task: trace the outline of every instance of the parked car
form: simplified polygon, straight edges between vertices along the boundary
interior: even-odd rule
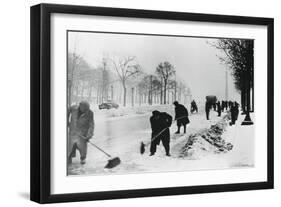
[[[99,108],[100,110],[105,109],[109,109],[113,108],[117,109],[119,106],[119,105],[113,102],[106,102],[101,104],[100,103]]]

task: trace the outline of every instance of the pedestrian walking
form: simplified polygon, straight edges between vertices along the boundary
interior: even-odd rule
[[[209,116],[211,105],[206,99],[205,105],[206,119],[209,120]]]
[[[218,115],[220,118],[221,114],[221,105],[219,100],[217,103],[217,109]]]
[[[221,106],[221,111],[224,112],[224,110],[226,106],[226,105],[225,101],[222,101]]]
[[[239,105],[235,100],[234,104],[235,108],[235,118],[237,121],[239,114]]]
[[[227,111],[228,109],[228,101],[225,101],[225,107]]]
[[[232,103],[232,101],[230,105],[231,105],[230,111],[231,113],[231,125],[235,125],[237,118],[238,120],[239,110],[239,104],[236,102]]]
[[[213,103],[213,110],[216,111],[217,111],[217,103],[215,103],[217,102]]]

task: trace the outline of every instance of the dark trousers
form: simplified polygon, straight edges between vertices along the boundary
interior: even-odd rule
[[[236,116],[233,114],[231,114],[231,120],[233,125],[235,125],[236,120]]]
[[[180,129],[182,125],[183,125],[184,129],[184,133],[186,133],[186,125],[185,124],[181,124],[176,126],[178,126],[178,128],[177,132],[180,133]]]
[[[209,111],[206,111],[206,119],[209,120]]]
[[[165,149],[167,156],[170,152],[170,137],[160,137],[159,139],[157,138],[151,142],[150,150],[151,154],[154,154],[155,153],[157,149],[157,145],[161,144],[160,143],[160,141],[161,141]]]

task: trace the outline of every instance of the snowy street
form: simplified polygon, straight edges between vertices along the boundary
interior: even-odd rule
[[[140,142],[149,143],[151,136],[151,132],[149,119],[151,115],[151,108],[147,107],[136,110],[127,109],[125,114],[123,109],[103,111],[94,111],[95,115],[95,131],[94,136],[91,140],[92,142],[103,149],[114,157],[118,156],[121,160],[121,164],[113,169],[104,169],[108,159],[105,155],[93,147],[88,145],[87,163],[84,165],[80,165],[79,154],[77,152],[77,157],[73,160],[73,164],[68,167],[68,175],[100,174],[117,173],[117,174],[143,172],[176,171],[211,169],[220,169],[234,167],[252,167],[254,163],[254,146],[244,142],[253,143],[254,136],[248,133],[253,133],[252,126],[241,126],[240,124],[244,117],[240,115],[235,126],[229,126],[223,118],[227,114],[223,112],[221,117],[218,117],[216,112],[211,111],[210,116],[210,120],[206,120],[205,112],[201,110],[198,114],[193,114],[189,116],[190,122],[187,129],[187,133],[183,134],[183,128],[180,134],[174,134],[177,129],[175,122],[170,129],[171,135],[171,157],[166,157],[162,143],[158,147],[155,156],[149,157],[149,149],[150,145],[147,146],[144,154],[140,155]],[[183,148],[192,135],[208,129],[213,125],[218,123],[223,123],[226,127],[222,134],[222,139],[229,143],[233,144],[233,149],[226,152],[218,153],[217,147],[207,142],[199,136],[195,140],[187,154],[183,156]],[[174,117],[174,108],[171,104],[164,106],[156,106],[157,110],[165,111],[169,113]]]

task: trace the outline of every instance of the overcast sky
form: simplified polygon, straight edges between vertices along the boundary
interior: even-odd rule
[[[216,55],[221,55],[221,53],[216,49],[208,44],[207,41],[216,41],[213,39],[202,38],[184,37],[156,36],[146,35],[111,34],[103,33],[77,32],[69,32],[68,41],[69,39],[69,51],[72,52],[75,44],[76,46],[76,52],[83,56],[88,63],[94,67],[100,65],[104,54],[111,55],[132,56],[136,56],[138,62],[146,73],[154,73],[157,66],[160,62],[167,61],[174,65],[177,75],[191,90],[193,98],[202,100],[207,95],[215,95],[220,99],[225,98],[225,72],[227,65],[221,64]],[[234,87],[233,80],[229,70],[228,87],[229,99],[240,101],[239,97],[240,97]]]

